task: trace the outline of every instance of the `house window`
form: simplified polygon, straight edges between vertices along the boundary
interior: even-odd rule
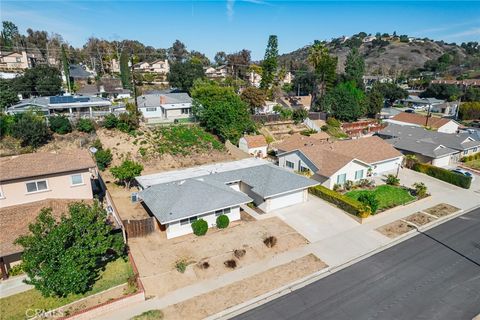
[[[309,172],[309,169],[308,168],[301,165],[300,166],[300,172]]]
[[[363,170],[357,170],[355,173],[355,180],[358,180],[363,178]]]
[[[224,209],[215,211],[215,216],[217,216],[217,217],[223,214],[227,214],[231,212],[231,209],[229,208]]]
[[[157,108],[155,107],[147,107],[146,110],[148,112],[153,112],[157,111]]]
[[[190,112],[190,109],[188,108],[182,108],[181,110],[181,114],[187,114],[187,116]]]
[[[473,153],[476,153],[478,150],[478,148],[476,147],[474,148],[473,149]]]
[[[27,193],[39,192],[40,191],[48,190],[47,180],[39,180],[37,181],[28,182],[26,183]]]
[[[75,175],[71,175],[71,185],[74,186],[79,185],[84,185],[83,178],[82,174],[73,174]]]
[[[467,155],[468,154],[468,150],[464,150],[463,153],[463,155]]]
[[[193,217],[187,218],[180,220],[180,225],[185,225],[190,224],[197,220],[197,217],[195,216]]]
[[[345,184],[346,180],[346,173],[342,174],[341,174],[337,176],[337,184],[341,184],[341,185]]]
[[[287,160],[286,163],[286,167],[293,169],[294,167],[294,163]]]

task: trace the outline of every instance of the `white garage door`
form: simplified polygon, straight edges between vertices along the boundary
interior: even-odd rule
[[[399,164],[401,164],[401,159],[400,159],[396,158],[398,159],[393,159],[388,161],[377,163],[375,164],[376,168],[375,167],[374,171],[376,174],[381,174],[385,172],[398,170],[397,169]]]
[[[303,194],[303,190],[292,193],[288,194],[286,194],[272,198],[270,198],[270,202],[268,210],[270,211],[282,208],[296,204],[302,203],[304,200]]]
[[[434,159],[432,162],[433,165],[439,167],[445,167],[449,165],[450,163],[450,155],[440,158]]]

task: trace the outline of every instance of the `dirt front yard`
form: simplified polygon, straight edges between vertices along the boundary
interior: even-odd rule
[[[424,213],[418,212],[417,212],[403,219],[406,221],[412,223],[417,226],[422,226],[436,220],[436,218],[428,215]]]
[[[386,236],[393,239],[397,237],[414,229],[414,227],[405,222],[401,220],[397,220],[393,222],[380,227],[376,229],[377,231]]]
[[[439,217],[439,218],[447,215],[452,214],[460,210],[460,209],[451,205],[445,203],[441,203],[437,205],[424,210],[423,211],[434,216]]]
[[[243,280],[193,298],[181,303],[166,308],[162,310],[165,319],[202,319],[239,304],[259,296],[277,288],[288,284],[294,281],[327,267],[327,265],[315,256],[311,254],[283,265],[276,267]]]
[[[233,270],[225,265],[226,260],[233,260],[238,268],[269,258],[275,255],[307,244],[307,240],[278,218],[268,218],[270,219],[249,221],[243,220],[231,223],[229,227],[222,230],[210,228],[205,236],[199,237],[192,234],[167,240],[164,233],[158,232],[143,238],[130,238],[129,245],[132,253],[139,270],[147,295],[161,296],[176,289],[197,283],[202,280],[213,278]],[[277,243],[270,248],[264,244],[264,240],[270,236],[276,237]],[[185,262],[186,266],[184,273],[177,271],[177,263],[181,261]],[[234,250],[246,250],[241,257],[235,256]]]

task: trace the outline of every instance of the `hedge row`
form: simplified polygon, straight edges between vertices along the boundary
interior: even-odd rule
[[[476,154],[471,155],[463,157],[462,159],[461,157],[461,162],[467,162],[480,159],[480,153],[476,153]]]
[[[471,178],[457,173],[452,172],[446,169],[440,168],[432,165],[419,163],[415,163],[412,168],[414,170],[428,175],[451,184],[467,189],[469,189],[471,184]]]
[[[314,195],[318,197],[335,205],[341,209],[347,212],[356,216],[362,217],[366,217],[371,213],[369,208],[360,202],[337,192],[329,189],[323,186],[319,185],[314,187],[309,188],[309,192]]]

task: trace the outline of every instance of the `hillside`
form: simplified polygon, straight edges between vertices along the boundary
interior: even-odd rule
[[[401,42],[398,40],[392,40],[385,46],[381,46],[372,42],[362,43],[359,48],[359,52],[364,56],[366,67],[366,74],[375,75],[393,75],[398,74],[423,67],[426,61],[436,59],[445,53],[457,53],[456,57],[455,66],[461,65],[466,56],[465,50],[457,45],[447,44],[440,42],[426,41],[420,40],[413,42]],[[280,64],[285,65],[292,69],[298,69],[305,64],[310,46],[306,46],[302,48],[279,57]],[[343,72],[345,61],[350,49],[346,44],[329,42],[326,46],[330,49],[330,53],[338,57],[338,72]],[[452,70],[454,73],[461,72],[461,70]]]

